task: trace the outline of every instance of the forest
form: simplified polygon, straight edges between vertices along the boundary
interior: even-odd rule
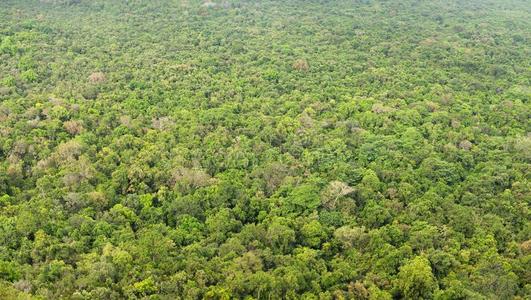
[[[105,299],[234,299],[379,300],[402,299],[503,299],[522,300],[531,298],[531,1],[525,0],[0,0],[0,299]]]

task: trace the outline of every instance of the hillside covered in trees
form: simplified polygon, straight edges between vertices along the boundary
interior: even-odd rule
[[[529,0],[263,0],[234,0],[206,2],[197,0],[0,0],[0,299],[520,299],[531,298],[531,195],[529,178],[531,162],[531,4]]]

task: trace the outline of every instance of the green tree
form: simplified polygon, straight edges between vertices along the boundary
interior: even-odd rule
[[[403,297],[407,299],[433,299],[433,293],[438,289],[438,285],[433,274],[429,261],[424,256],[417,256],[400,268],[396,284]]]

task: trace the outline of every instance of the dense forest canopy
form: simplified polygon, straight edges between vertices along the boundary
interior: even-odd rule
[[[211,0],[0,0],[0,299],[529,299],[531,295],[531,220],[530,216],[531,109],[531,3],[527,0],[306,0]]]

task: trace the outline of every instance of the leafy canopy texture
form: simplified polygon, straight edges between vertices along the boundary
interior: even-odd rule
[[[529,0],[99,0],[0,0],[0,299],[247,299],[447,299],[531,299],[531,214],[530,208],[531,118],[531,6]]]
[[[429,260],[425,258],[418,256],[400,268],[398,275],[398,285],[405,299],[433,299],[433,293],[437,288],[437,283],[433,275]]]

